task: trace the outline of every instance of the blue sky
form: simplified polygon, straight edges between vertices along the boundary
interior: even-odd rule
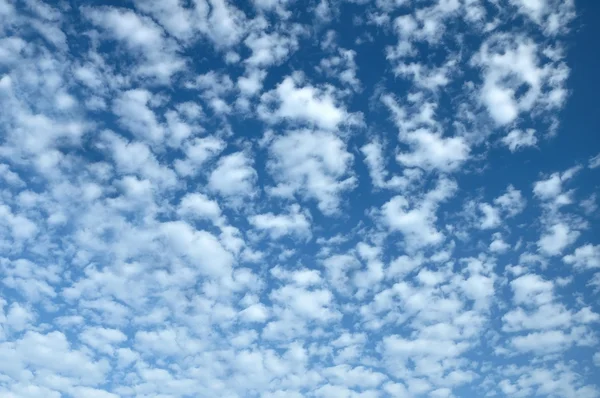
[[[0,0],[0,362],[0,397],[158,397],[373,398],[396,397],[600,397],[600,250],[598,214],[600,159],[599,124],[596,96],[599,89],[598,2],[562,0],[254,0],[243,2],[205,0],[58,2]]]

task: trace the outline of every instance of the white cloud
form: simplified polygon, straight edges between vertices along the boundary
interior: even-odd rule
[[[409,184],[415,180],[418,180],[422,172],[417,169],[405,169],[402,176],[393,176],[388,179],[389,173],[386,168],[385,161],[384,150],[383,146],[379,140],[376,139],[360,148],[364,156],[374,188],[380,188],[399,189],[406,188]]]
[[[56,331],[45,333],[40,333],[28,330],[22,337],[12,342],[0,342],[0,353],[5,360],[0,366],[0,370],[10,377],[20,379],[19,372],[31,366],[41,373],[45,372],[50,376],[58,377],[62,376],[71,379],[78,380],[78,384],[91,386],[103,384],[104,378],[110,367],[109,363],[104,359],[97,360],[86,351],[74,349],[67,338],[63,333]],[[63,360],[57,361],[58,356]]]
[[[70,7],[60,2],[0,0],[0,292],[0,397],[297,397],[544,396],[594,398],[600,393],[588,368],[597,359],[599,313],[595,299],[600,287],[594,188],[586,179],[597,159],[574,159],[574,168],[547,173],[540,159],[557,140],[542,139],[573,128],[559,111],[576,87],[570,81],[566,40],[586,38],[568,30],[576,12],[573,0],[458,1],[352,0],[353,18],[340,14],[335,0],[320,0],[307,8],[288,0],[255,0],[243,6],[230,0],[135,0],[127,5]],[[529,169],[519,174],[513,155],[544,140],[544,146],[518,154]],[[575,155],[568,145],[559,151],[566,160]],[[498,143],[508,148],[495,158]],[[530,196],[540,205],[525,207]]]
[[[331,86],[320,89],[310,85],[298,86],[303,83],[300,79],[288,76],[274,90],[262,95],[258,111],[263,119],[272,123],[283,121],[306,123],[325,130],[335,129],[342,124],[350,124],[356,121],[354,115],[349,114],[343,105],[338,105]]]
[[[320,131],[297,130],[276,138],[271,144],[269,151],[271,156],[268,163],[268,168],[278,185],[269,190],[272,195],[287,197],[297,194],[304,198],[317,199],[319,209],[326,214],[332,214],[338,211],[341,194],[353,188],[356,180],[349,170],[354,156],[347,152],[345,144],[342,140],[332,133]]]
[[[2,220],[0,225],[8,230],[8,235],[17,241],[25,239],[30,239],[35,237],[39,231],[35,223],[22,215],[14,214],[8,206],[4,205],[0,205],[0,215]]]
[[[550,61],[544,65],[540,59],[541,46],[524,36],[509,36],[503,33],[498,33],[483,43],[479,53],[471,61],[482,68],[484,81],[480,91],[480,99],[497,126],[508,125],[516,121],[520,114],[535,109],[541,112],[563,107],[566,96],[565,83],[569,71],[563,63]],[[507,143],[516,143],[517,137],[514,133]],[[523,94],[519,91],[522,87],[527,87]],[[531,143],[532,138],[526,138]]]
[[[251,70],[247,75],[242,77],[238,78],[237,84],[240,91],[242,93],[245,95],[252,96],[260,92],[263,85],[263,81],[266,76],[266,72],[259,70]]]
[[[201,138],[195,138],[184,145],[184,151],[187,157],[183,160],[179,159],[174,162],[174,167],[180,175],[187,176],[193,176],[198,174],[204,164],[208,161],[215,157],[225,149],[226,144],[222,139],[212,136]]]
[[[310,218],[306,213],[301,211],[300,207],[296,205],[292,205],[289,214],[284,214],[276,215],[272,213],[259,214],[249,217],[249,221],[252,226],[258,230],[266,231],[274,240],[287,235],[295,235],[299,237],[310,238],[311,234],[310,229],[311,227]]]
[[[127,336],[117,329],[113,329],[98,327],[89,327],[84,330],[80,336],[80,340],[87,344],[89,346],[98,351],[112,356],[114,352],[114,345],[118,345],[127,340]]]
[[[33,324],[36,319],[36,314],[29,309],[23,306],[16,302],[13,302],[7,312],[3,324],[7,326],[10,331],[20,332],[31,328]]]
[[[166,166],[160,164],[151,150],[147,145],[139,141],[134,141],[128,142],[121,137],[111,132],[105,132],[101,135],[103,142],[98,146],[103,149],[106,148],[116,164],[118,171],[124,174],[130,173],[137,174],[150,180],[155,183],[168,186],[176,184],[176,177],[174,172]]]
[[[500,207],[509,217],[513,217],[520,213],[524,210],[526,205],[526,201],[523,197],[520,191],[515,189],[512,185],[509,185],[507,189],[506,193],[500,196],[494,200],[494,203]]]
[[[580,235],[580,231],[574,230],[565,223],[559,222],[548,227],[546,232],[541,236],[537,243],[540,250],[543,253],[551,256],[560,255],[566,247],[574,243]]]
[[[271,299],[283,308],[288,308],[302,318],[310,319],[325,322],[329,322],[338,319],[339,315],[333,307],[334,306],[332,293],[328,290],[324,289],[308,290],[304,288],[291,285],[287,285],[274,291],[269,295]]]
[[[483,215],[483,216],[478,225],[479,229],[491,229],[495,228],[499,226],[501,222],[499,211],[494,207],[487,203],[479,203],[479,209]]]
[[[587,269],[600,268],[600,245],[587,244],[578,248],[571,254],[564,256],[563,260],[565,263],[573,265],[576,268],[582,268]]]
[[[297,45],[296,38],[283,36],[278,33],[266,34],[265,33],[257,34],[253,32],[244,40],[244,44],[251,50],[252,55],[243,62],[253,67],[265,67],[279,63],[284,60]]]
[[[591,158],[590,159],[588,165],[589,168],[594,169],[600,167],[600,154],[599,154]]]
[[[141,89],[136,89],[124,92],[113,102],[113,111],[120,119],[120,123],[127,129],[140,138],[149,140],[152,143],[158,143],[162,141],[164,136],[164,128],[158,122],[156,116],[152,110],[148,107],[148,103],[151,99],[151,92]]]
[[[400,153],[395,158],[401,163],[410,167],[419,167],[428,170],[438,170],[446,172],[450,172],[455,170],[461,166],[468,158],[470,149],[462,137],[442,137],[425,129],[419,129],[403,136],[403,140],[409,144],[414,152]]]
[[[166,38],[162,29],[149,18],[141,16],[130,10],[112,7],[100,7],[96,8],[84,7],[81,10],[84,16],[98,26],[104,29],[114,39],[124,42],[129,49],[142,55],[143,61],[135,68],[141,76],[151,76],[162,82],[168,82],[174,74],[179,71],[185,66],[185,62],[177,55],[178,45]]]
[[[525,131],[517,130],[513,130],[509,132],[506,136],[501,139],[501,142],[509,148],[511,152],[514,152],[521,148],[535,146],[537,142],[534,129],[529,129]]]
[[[573,342],[572,338],[561,331],[545,331],[543,332],[535,332],[522,336],[514,337],[511,341],[511,343],[517,351],[524,352],[533,352],[539,354],[544,354],[563,351],[565,347],[571,345]]]
[[[437,187],[425,194],[423,198],[418,203],[411,206],[410,201],[405,197],[400,195],[393,198],[381,207],[383,220],[390,230],[395,231],[400,231],[404,236],[407,248],[412,249],[430,245],[437,245],[443,241],[444,236],[435,226],[437,219],[436,213],[439,203],[447,199],[453,195],[456,190],[456,184],[452,181],[443,179],[438,182]]]
[[[180,216],[189,217],[193,219],[207,219],[217,223],[221,216],[221,210],[218,202],[210,199],[205,195],[200,193],[189,193],[182,198],[177,211]]]
[[[251,305],[240,312],[240,315],[243,320],[247,322],[255,322],[262,323],[266,321],[269,317],[269,312],[266,306],[260,303],[256,303]]]
[[[501,233],[496,233],[495,232],[493,241],[490,243],[489,248],[492,252],[501,253],[503,253],[507,251],[511,246],[505,242],[504,241]]]
[[[238,152],[222,157],[218,162],[216,167],[210,174],[208,185],[211,190],[227,197],[231,197],[233,200],[254,195],[254,186],[256,179],[256,172],[252,166],[252,161],[245,152]]]
[[[180,221],[163,223],[160,231],[168,245],[177,253],[181,255],[195,267],[197,267],[204,274],[211,276],[226,276],[231,272],[231,268],[233,264],[233,258],[231,254],[225,250],[219,240],[211,234],[205,231],[195,229],[187,223]]]
[[[538,181],[534,183],[534,188],[533,190],[535,195],[542,200],[546,201],[553,200],[557,203],[567,203],[569,200],[568,196],[562,195],[563,184],[574,176],[580,169],[580,167],[574,167],[562,173],[552,173],[547,179]]]
[[[534,303],[538,305],[544,304],[553,301],[553,286],[552,282],[547,281],[538,275],[534,274],[526,274],[514,280],[510,284],[514,293],[514,300],[516,304],[523,304]]]
[[[565,29],[576,15],[574,9],[576,4],[571,0],[564,1],[542,0],[510,0],[511,4],[518,8],[518,11],[542,27],[545,34],[549,35],[553,35],[565,30]]]

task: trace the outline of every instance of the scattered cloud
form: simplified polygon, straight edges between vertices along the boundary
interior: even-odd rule
[[[0,0],[0,397],[172,397],[358,398],[487,396],[600,397],[594,371],[599,365],[600,247],[594,174],[600,162],[577,107],[562,113],[569,98],[586,94],[569,69],[586,61],[568,47],[575,40],[587,52],[595,26],[573,0],[317,1],[307,7],[291,0],[254,0],[245,4],[228,0],[138,0],[116,4]],[[574,19],[591,29],[574,30]]]

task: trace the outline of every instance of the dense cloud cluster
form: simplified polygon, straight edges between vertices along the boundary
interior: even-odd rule
[[[248,0],[135,0],[123,2],[0,0],[0,396],[8,398],[61,397],[117,398],[236,397],[292,398],[479,397],[600,397],[600,248],[596,182],[600,156],[574,160],[565,168],[526,160],[529,152],[543,153],[561,131],[561,114],[570,94],[566,39],[573,36],[577,10],[573,0]]]

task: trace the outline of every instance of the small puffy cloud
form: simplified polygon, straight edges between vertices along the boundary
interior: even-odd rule
[[[515,304],[535,304],[539,305],[551,302],[553,299],[553,292],[554,286],[552,282],[544,280],[543,278],[536,274],[526,274],[510,282],[510,284],[514,294],[514,300]]]
[[[483,83],[479,92],[480,100],[497,126],[504,126],[515,122],[521,113],[530,111],[534,109],[540,112],[547,112],[563,106],[566,96],[565,83],[568,76],[568,70],[563,63],[541,61],[541,54],[544,50],[543,45],[536,43],[525,36],[516,36],[510,37],[501,33],[492,36],[483,43],[479,52],[472,60],[473,64],[481,67],[483,74]],[[516,138],[524,138],[515,132],[507,144],[514,143]],[[523,87],[527,88],[522,92]]]
[[[506,213],[508,217],[513,217],[522,212],[526,205],[526,201],[520,191],[516,189],[511,185],[509,185],[506,192],[502,195],[498,197],[493,202],[502,209],[502,211]]]
[[[103,149],[106,149],[114,161],[119,172],[125,174],[129,173],[138,175],[148,179],[154,183],[166,186],[171,186],[176,184],[176,175],[170,168],[160,163],[152,151],[149,146],[139,141],[127,141],[117,134],[110,132],[105,132],[101,135],[102,141],[98,146]]]
[[[18,241],[21,240],[34,238],[37,234],[39,230],[36,224],[25,216],[18,214],[14,214],[8,206],[0,204],[0,228],[9,230],[8,231],[7,235]]]
[[[148,140],[153,143],[157,143],[161,142],[165,134],[163,126],[158,123],[155,113],[148,107],[148,103],[151,99],[151,92],[141,89],[127,90],[114,100],[113,107],[113,111],[119,118],[120,123],[127,129],[140,138]]]
[[[470,148],[462,137],[443,137],[436,133],[431,132],[425,129],[420,129],[404,135],[402,138],[414,150],[411,152],[405,152],[399,153],[396,157],[397,161],[408,167],[419,167],[425,170],[438,170],[444,172],[450,172],[459,168],[468,158]]]
[[[393,176],[389,179],[389,171],[386,169],[384,148],[381,142],[377,138],[371,142],[361,147],[361,151],[365,158],[373,186],[377,188],[400,189],[404,188],[414,181],[419,179],[423,172],[419,169],[405,169],[402,176]]]
[[[306,238],[310,238],[311,234],[310,229],[311,225],[309,216],[307,216],[306,212],[302,212],[298,205],[292,205],[288,214],[277,214],[270,213],[260,214],[249,217],[248,221],[255,229],[267,232],[272,239],[277,239],[287,235],[292,235]]]
[[[583,269],[587,269],[600,268],[600,245],[587,244],[578,248],[571,254],[567,255],[563,257],[563,261],[568,264],[572,265],[576,268]]]
[[[559,222],[548,227],[537,242],[539,248],[542,253],[547,255],[554,256],[561,254],[566,247],[574,243],[580,235],[580,232],[571,228],[567,223]]]
[[[210,173],[208,184],[209,189],[226,197],[234,198],[246,197],[254,195],[255,190],[254,185],[257,177],[255,169],[252,166],[252,159],[244,152],[237,152],[220,158],[215,169]]]
[[[311,269],[304,268],[292,271],[286,270],[279,266],[272,268],[271,273],[275,278],[289,282],[291,282],[296,285],[306,287],[313,286],[317,286],[321,285],[322,281],[319,271]]]
[[[253,32],[244,40],[244,44],[249,48],[252,53],[244,62],[253,67],[267,67],[281,62],[294,50],[297,45],[297,40],[293,37],[288,37],[275,32],[270,34],[263,33],[259,34]]]
[[[322,89],[309,85],[299,86],[300,82],[292,77],[288,76],[274,90],[261,95],[261,104],[257,110],[262,118],[269,122],[274,123],[284,121],[304,123],[326,130],[336,129],[341,124],[345,124],[352,121],[353,117],[343,106],[338,104],[331,86]]]
[[[174,74],[182,69],[185,65],[185,61],[177,54],[178,50],[177,44],[166,37],[161,27],[148,17],[142,16],[129,9],[110,7],[82,7],[82,14],[95,25],[105,30],[109,36],[125,44],[133,54],[140,54],[142,58],[141,62],[136,66],[136,70],[140,75],[154,77],[161,82],[168,82]]]
[[[514,90],[502,87],[493,82],[489,81],[482,87],[481,94],[482,100],[495,122],[500,125],[505,125],[514,121],[519,114],[518,105],[514,98]]]
[[[497,253],[503,253],[507,251],[510,247],[510,245],[506,243],[503,239],[502,234],[496,232],[493,236],[493,240],[490,244],[489,247],[490,251]]]
[[[277,185],[269,190],[272,195],[284,197],[290,197],[297,194],[304,198],[316,199],[319,209],[326,214],[332,214],[338,211],[342,193],[348,191],[354,187],[356,179],[349,171],[353,161],[353,155],[347,152],[345,143],[333,133],[322,131],[297,130],[292,131],[273,140],[269,149],[270,157],[268,163],[268,168]]]
[[[437,219],[436,213],[439,203],[451,197],[456,190],[457,186],[452,180],[442,179],[434,189],[424,195],[423,199],[413,205],[410,202],[406,197],[400,195],[396,196],[382,206],[381,211],[383,221],[391,231],[400,231],[404,236],[407,247],[411,249],[432,245],[437,245],[443,241],[444,235],[435,226]]]
[[[333,294],[328,290],[324,289],[308,290],[305,288],[292,285],[288,285],[273,291],[270,295],[271,300],[284,308],[289,309],[302,318],[315,320],[328,323],[339,318],[340,314],[334,309]]]
[[[268,308],[264,305],[260,303],[256,303],[249,306],[240,312],[239,316],[244,322],[253,323],[264,323],[269,317],[269,312]]]
[[[323,370],[323,374],[327,379],[336,384],[343,385],[351,388],[355,387],[366,388],[376,388],[388,378],[385,375],[362,366],[352,367],[346,364],[345,364],[327,368]]]
[[[479,205],[479,209],[483,216],[477,226],[481,229],[491,229],[495,228],[499,226],[501,222],[499,211],[493,206],[487,203],[482,203]]]
[[[599,154],[591,158],[590,159],[588,165],[589,168],[594,169],[600,167],[600,154]]]
[[[16,332],[20,332],[31,328],[36,319],[36,314],[29,309],[14,301],[9,308],[7,312],[4,320],[1,320],[2,316],[0,314],[0,322],[11,330]],[[1,308],[2,301],[0,302],[0,310]]]
[[[237,82],[237,86],[241,93],[247,96],[252,96],[260,92],[263,85],[263,81],[266,76],[266,72],[259,70],[251,70],[244,76],[239,77]]]
[[[214,158],[225,149],[226,145],[225,141],[213,136],[210,136],[202,138],[195,138],[192,140],[185,143],[183,149],[186,156],[185,159],[177,159],[174,163],[175,170],[182,176],[194,176],[202,170],[202,167],[205,163]]]
[[[562,173],[553,173],[547,179],[536,181],[533,186],[533,191],[536,197],[544,201],[553,202],[559,205],[562,204],[566,204],[570,203],[570,199],[568,193],[563,193],[563,184],[572,178],[582,167],[577,166],[572,168],[571,168]]]
[[[178,214],[184,217],[189,217],[193,219],[206,219],[217,222],[221,216],[221,210],[218,202],[210,199],[205,195],[200,193],[189,193],[182,198],[177,210]]]
[[[230,274],[233,263],[233,256],[227,251],[216,237],[205,231],[195,229],[187,223],[180,221],[174,221],[161,224],[160,231],[166,242],[175,253],[181,256],[188,261],[202,273],[209,276],[222,276]]]
[[[575,6],[575,2],[570,0],[559,2],[548,0],[510,0],[509,3],[518,9],[519,12],[543,28],[544,33],[551,36],[563,31],[568,26],[572,19],[576,17]]]
[[[517,130],[513,130],[509,132],[506,136],[501,139],[501,142],[509,148],[512,153],[522,148],[533,146],[535,146],[537,142],[534,129],[529,129],[525,131]]]
[[[98,327],[88,327],[80,334],[80,340],[97,351],[110,355],[114,354],[114,346],[122,343],[127,340],[127,336],[117,329]]]
[[[567,348],[574,343],[573,339],[574,338],[562,331],[552,330],[553,331],[534,332],[526,335],[513,337],[511,341],[512,346],[519,352],[532,352],[538,354],[545,354],[564,351]]]

